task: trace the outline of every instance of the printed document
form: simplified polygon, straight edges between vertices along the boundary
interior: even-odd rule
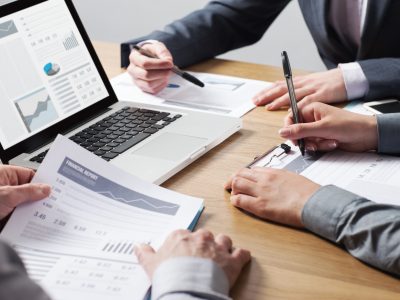
[[[59,135],[32,181],[50,184],[52,188],[51,196],[45,200],[24,205],[16,209],[2,233],[2,238],[10,243],[20,255],[30,276],[44,288],[54,300],[119,299],[143,299],[151,284],[137,261],[132,248],[137,244],[146,242],[157,249],[171,231],[188,227],[197,220],[203,207],[203,200],[176,193],[141,180],[128,174],[87,151],[66,138]]]
[[[193,110],[202,111],[237,117],[241,117],[255,107],[252,101],[252,97],[262,90],[271,86],[272,83],[241,78],[204,73],[200,73],[190,72],[205,84],[205,88],[201,88],[189,82],[174,74],[172,75],[167,87],[157,95],[152,95],[141,91],[134,83],[129,74],[126,72],[110,80],[119,100],[130,101],[160,105],[167,107],[178,107]]]
[[[400,200],[398,196],[400,189],[400,157],[381,155],[374,153],[354,153],[341,151],[337,151],[313,156],[302,156],[298,148],[289,142],[285,142],[292,147],[292,151],[288,154],[282,154],[283,150],[279,148],[276,149],[257,163],[256,166],[261,167],[269,167],[288,170],[300,174],[321,185],[327,185],[332,184],[376,202],[396,205],[400,205]]]

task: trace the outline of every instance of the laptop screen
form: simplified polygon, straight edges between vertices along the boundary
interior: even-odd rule
[[[49,0],[0,18],[0,143],[5,150],[109,96],[108,92],[70,12],[64,0]]]

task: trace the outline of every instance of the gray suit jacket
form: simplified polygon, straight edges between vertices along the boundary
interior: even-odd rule
[[[182,67],[216,56],[225,52],[257,42],[290,0],[220,0],[210,2],[206,7],[191,14],[167,26],[161,31],[156,31],[146,36],[135,39],[121,45],[121,63],[124,68],[129,64],[129,45],[145,40],[154,39],[165,43],[172,53],[176,64]],[[369,0],[363,35],[359,49],[342,44],[328,23],[329,0],[312,1],[308,0],[298,0],[308,27],[316,43],[321,57],[328,68],[335,68],[340,63],[358,61],[367,77],[370,88],[365,100],[370,100],[385,97],[400,97],[400,36],[397,31],[400,26],[400,1],[392,0]]]

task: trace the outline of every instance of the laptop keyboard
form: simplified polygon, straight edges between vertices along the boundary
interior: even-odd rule
[[[141,109],[133,107],[125,107],[96,123],[70,137],[71,140],[97,155],[107,161],[111,160],[152,135],[183,116],[179,114],[172,115],[171,113],[145,109]],[[48,151],[47,150],[30,159],[29,161],[41,163],[44,159]]]

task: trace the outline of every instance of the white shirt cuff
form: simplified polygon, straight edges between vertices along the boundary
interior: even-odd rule
[[[347,93],[348,100],[352,100],[362,98],[368,93],[369,89],[369,84],[367,79],[359,63],[355,62],[351,63],[339,64],[339,68],[341,69],[343,76]]]

